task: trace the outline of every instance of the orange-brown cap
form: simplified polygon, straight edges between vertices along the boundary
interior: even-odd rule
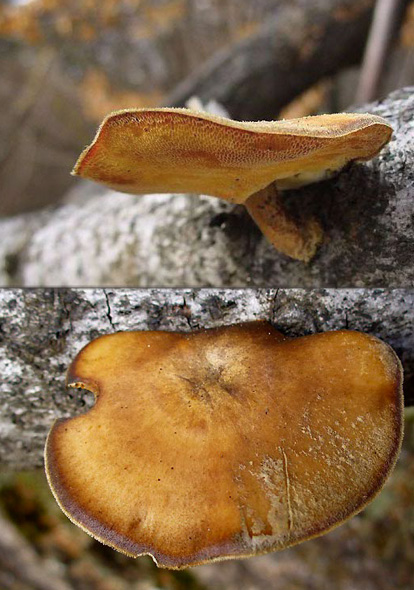
[[[96,396],[96,405],[83,415],[55,422],[46,443],[46,468],[48,480],[56,499],[70,519],[99,540],[131,556],[150,554],[160,567],[181,568],[214,560],[241,557],[282,549],[328,531],[363,508],[381,488],[396,460],[402,436],[402,372],[400,362],[390,347],[374,337],[351,331],[331,332],[289,340],[264,321],[185,334],[161,332],[126,332],[100,337],[81,350],[68,371],[68,386],[90,389]]]
[[[105,118],[92,144],[83,151],[72,173],[105,184],[119,191],[136,194],[177,192],[205,194],[220,197],[235,203],[243,203],[248,197],[274,182],[281,189],[303,185],[326,177],[353,160],[366,160],[375,156],[391,137],[392,129],[383,118],[368,114],[334,114],[271,122],[238,122],[216,116],[185,109],[128,109],[112,113]]]

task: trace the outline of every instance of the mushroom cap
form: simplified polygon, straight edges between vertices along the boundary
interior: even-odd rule
[[[242,557],[282,549],[328,531],[364,507],[380,489],[397,459],[402,433],[402,372],[399,360],[390,347],[374,337],[351,331],[330,332],[288,340],[263,321],[185,334],[161,332],[127,332],[99,337],[81,350],[68,371],[67,385],[87,389],[95,393],[96,405],[81,416],[56,421],[49,434],[45,456],[48,481],[57,500],[68,517],[95,538],[130,556],[150,554],[160,567],[181,568],[214,560]]]
[[[353,160],[366,160],[375,156],[390,139],[393,130],[383,118],[368,114],[334,114],[271,122],[238,122],[212,115],[184,109],[142,109],[117,111],[107,116],[102,123],[92,144],[83,151],[74,168],[73,174],[108,185],[118,191],[136,194],[180,192],[205,194],[220,197],[235,203],[242,203],[250,196],[275,181],[280,189],[291,188],[323,179]]]

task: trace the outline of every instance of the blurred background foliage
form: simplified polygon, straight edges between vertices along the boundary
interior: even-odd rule
[[[0,0],[0,215],[12,215],[57,203],[75,180],[68,175],[79,152],[89,141],[102,117],[114,109],[165,105],[184,81],[190,81],[207,63],[212,64],[261,34],[287,7],[296,14],[292,29],[300,19],[300,12],[331,2],[333,22],[360,20],[365,13],[370,20],[375,0],[223,0]],[[293,117],[345,109],[355,101],[359,65],[355,64],[319,81],[281,106],[275,99],[275,110],[255,108],[256,118]],[[404,14],[398,22],[378,91],[379,96],[414,81],[414,1],[394,0]],[[316,16],[300,48],[303,54],[312,50],[312,43],[319,33]],[[252,75],[248,93],[250,102],[260,101],[262,92],[258,92]],[[233,116],[243,115],[243,109],[233,109],[230,101],[225,106]],[[235,63],[239,68],[250,67],[242,55]],[[287,44],[295,37],[295,30],[286,31]],[[330,59],[325,50],[321,60]],[[367,39],[360,38],[361,48]],[[331,41],[335,43],[335,30]],[[367,37],[368,30],[362,26]]]

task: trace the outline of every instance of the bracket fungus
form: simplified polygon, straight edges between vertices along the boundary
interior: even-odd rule
[[[381,117],[368,114],[334,114],[271,122],[238,122],[218,116],[186,109],[161,108],[116,111],[110,114],[103,121],[92,143],[81,154],[71,173],[105,184],[118,191],[136,194],[190,192],[215,196],[237,204],[244,204],[266,238],[280,251],[298,260],[309,261],[313,256],[323,236],[320,224],[312,218],[300,223],[286,212],[279,191],[298,187],[330,177],[352,161],[368,160],[376,156],[391,137],[392,127]]]
[[[328,332],[294,339],[284,337],[266,322],[255,322],[185,334],[162,332],[124,332],[99,337],[81,350],[68,370],[67,386],[89,390],[96,395],[96,405],[81,416],[56,421],[50,432],[45,449],[46,472],[53,494],[68,517],[98,540],[130,556],[151,555],[160,567],[182,568],[215,560],[245,557],[282,549],[326,532],[361,510],[380,490],[396,461],[402,438],[402,368],[391,347],[373,337],[353,331]]]

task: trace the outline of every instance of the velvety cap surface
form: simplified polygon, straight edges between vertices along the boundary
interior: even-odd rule
[[[402,436],[402,372],[398,358],[389,346],[366,334],[348,331],[331,332],[288,340],[264,321],[184,334],[160,332],[127,332],[104,336],[91,342],[79,353],[68,371],[68,385],[94,391],[97,404],[83,415],[55,422],[46,444],[46,466],[49,483],[62,509],[72,520],[101,541],[132,556],[150,553],[161,567],[183,567],[216,559],[244,556],[281,549],[327,531],[362,508],[380,490],[396,459]]]

